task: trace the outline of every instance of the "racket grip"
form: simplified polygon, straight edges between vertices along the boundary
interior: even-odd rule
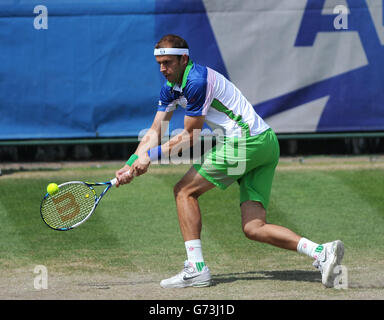
[[[115,186],[117,182],[117,178],[113,178],[115,179],[110,180],[111,185],[114,186]],[[125,175],[129,175],[130,174],[130,170],[128,170],[128,171],[123,174]]]

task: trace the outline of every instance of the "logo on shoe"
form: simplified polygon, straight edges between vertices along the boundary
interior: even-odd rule
[[[199,275],[184,275],[183,278],[183,280],[188,281],[186,280],[190,280],[197,277]]]

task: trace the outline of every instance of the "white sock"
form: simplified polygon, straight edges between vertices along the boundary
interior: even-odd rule
[[[203,268],[205,265],[202,253],[201,239],[197,239],[195,240],[190,240],[185,242],[185,246],[187,254],[188,260],[189,262],[193,263],[196,270],[200,272]]]
[[[303,237],[302,237],[299,242],[297,248],[297,252],[304,254],[311,257],[315,259],[317,259],[319,254],[322,252],[323,248],[323,246],[313,242]]]

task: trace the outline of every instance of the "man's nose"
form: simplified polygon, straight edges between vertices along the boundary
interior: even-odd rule
[[[164,65],[160,65],[160,72],[165,72],[166,70],[165,66]]]

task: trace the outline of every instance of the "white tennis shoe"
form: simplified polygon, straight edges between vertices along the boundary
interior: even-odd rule
[[[174,288],[195,287],[205,287],[211,285],[211,277],[209,268],[206,266],[204,266],[201,272],[197,271],[193,264],[187,261],[185,261],[184,265],[184,269],[177,275],[167,279],[165,279],[160,282],[160,286],[164,288]]]
[[[322,251],[319,255],[317,259],[314,261],[313,266],[320,270],[322,275],[322,282],[324,286],[329,288],[334,286],[335,277],[339,274],[335,273],[335,268],[340,265],[344,255],[344,245],[342,241],[336,240],[337,241],[330,242],[323,245],[324,247]]]

